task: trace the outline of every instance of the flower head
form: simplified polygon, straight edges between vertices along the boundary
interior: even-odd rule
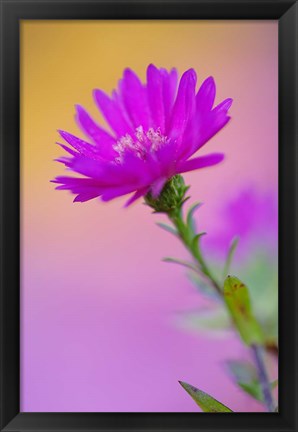
[[[60,184],[56,189],[66,189],[77,195],[74,201],[85,201],[98,197],[105,201],[127,194],[134,193],[127,203],[131,203],[136,199],[149,193],[154,197],[158,196],[166,182],[177,174],[217,164],[223,159],[223,154],[217,153],[189,159],[197,151],[229,121],[228,110],[232,103],[232,99],[226,99],[214,108],[215,92],[215,84],[212,77],[206,79],[196,94],[196,73],[192,68],[183,74],[178,85],[177,73],[175,69],[169,71],[149,65],[147,69],[147,84],[143,84],[132,70],[126,68],[117,88],[110,97],[100,90],[94,90],[94,100],[110,127],[111,131],[106,131],[92,119],[82,106],[76,106],[76,119],[81,129],[88,138],[88,142],[65,131],[58,131],[67,144],[60,144],[62,148],[68,152],[70,156],[57,159],[74,172],[85,177],[58,177],[53,181]]]

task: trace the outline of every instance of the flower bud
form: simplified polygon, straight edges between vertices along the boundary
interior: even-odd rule
[[[185,185],[183,177],[179,174],[172,177],[164,186],[158,197],[154,198],[150,191],[145,197],[145,203],[149,206],[154,209],[155,212],[164,213],[169,213],[175,210],[180,209],[182,205],[185,200],[185,194],[189,187]]]

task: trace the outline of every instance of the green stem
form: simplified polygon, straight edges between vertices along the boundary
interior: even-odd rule
[[[167,213],[169,218],[172,222],[176,228],[180,238],[186,247],[193,257],[198,263],[200,267],[200,269],[209,280],[212,285],[221,296],[222,294],[222,290],[219,284],[216,280],[203,257],[199,247],[198,241],[196,241],[196,237],[188,226],[188,225],[184,223],[182,213],[180,209],[176,209],[168,213]]]
[[[258,373],[260,384],[263,395],[263,399],[269,413],[275,411],[275,406],[271,390],[271,385],[269,381],[264,361],[263,356],[264,355],[262,346],[254,345],[253,344],[252,348]]]

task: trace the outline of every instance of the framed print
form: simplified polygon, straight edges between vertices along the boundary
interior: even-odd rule
[[[117,431],[187,431],[194,430],[297,431],[297,234],[296,225],[297,189],[297,2],[288,0],[190,1],[27,1],[1,0],[1,431]]]

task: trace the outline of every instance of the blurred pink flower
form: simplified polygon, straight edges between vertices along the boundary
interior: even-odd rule
[[[276,194],[269,192],[265,194],[258,192],[252,187],[241,191],[234,199],[229,199],[220,211],[221,217],[215,226],[210,227],[210,233],[204,238],[204,245],[214,253],[226,254],[233,237],[239,237],[239,243],[237,247],[237,253],[243,254],[250,253],[252,247],[264,247],[274,255],[277,253],[278,219],[277,198]]]
[[[205,80],[196,94],[196,73],[192,68],[182,75],[177,91],[177,72],[174,68],[169,72],[164,69],[157,69],[153,64],[147,67],[147,84],[143,85],[136,74],[131,69],[126,69],[118,87],[109,98],[102,90],[94,90],[95,102],[113,131],[108,132],[98,125],[81,106],[77,106],[77,120],[81,129],[88,137],[88,142],[64,131],[59,131],[61,136],[69,146],[60,144],[71,156],[57,159],[73,171],[86,177],[57,177],[54,182],[60,184],[57,188],[69,190],[76,195],[74,201],[86,201],[100,196],[104,202],[120,196],[134,192],[127,205],[149,192],[156,198],[166,181],[174,175],[217,164],[223,159],[223,154],[216,153],[189,159],[199,149],[229,121],[228,111],[232,103],[232,99],[226,99],[214,108],[215,92],[215,84],[212,76]]]

